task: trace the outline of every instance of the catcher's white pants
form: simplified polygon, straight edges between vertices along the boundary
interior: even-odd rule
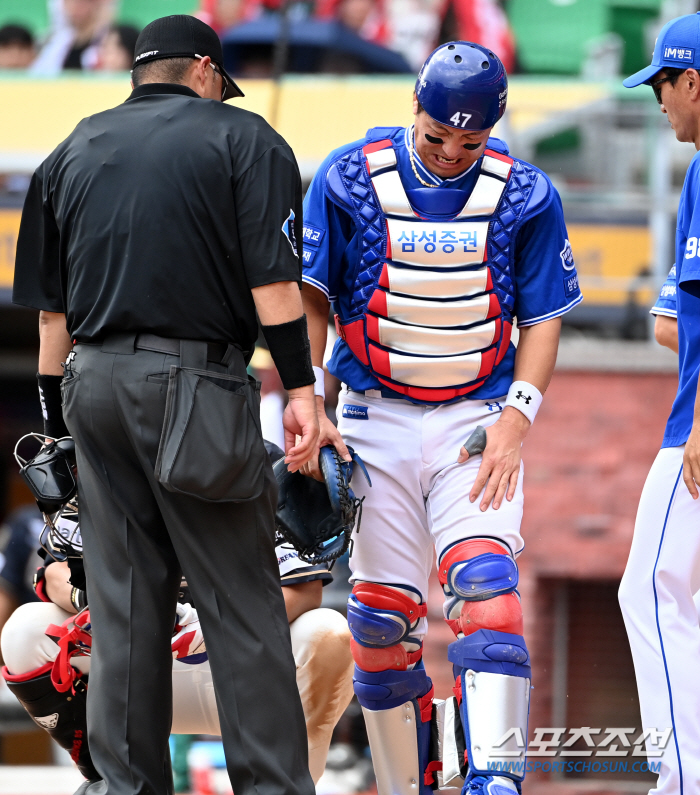
[[[640,500],[629,559],[618,593],[632,652],[639,694],[643,728],[663,733],[671,731],[662,757],[649,757],[649,761],[661,762],[661,771],[652,795],[674,795],[700,792],[700,689],[697,684],[700,667],[700,629],[697,604],[700,587],[700,502],[692,499],[682,478],[683,446],[661,449],[648,475]],[[658,753],[658,748],[650,737],[646,751]]]
[[[353,663],[350,652],[346,619],[336,611],[320,608],[303,613],[290,626],[292,648],[296,664],[296,676],[306,720],[309,744],[309,764],[312,777],[316,783],[323,772],[333,729],[352,697]],[[58,645],[44,633],[48,625],[62,623],[71,616],[53,603],[27,603],[16,610],[5,625],[0,640],[4,661],[10,672],[17,675],[30,672],[54,660],[58,653]],[[220,735],[220,728],[209,662],[191,665],[173,660],[173,733]],[[89,673],[90,657],[73,657],[72,664],[83,672]]]
[[[354,545],[351,561],[352,580],[411,586],[426,598],[434,548],[438,555],[455,542],[472,537],[491,537],[505,542],[514,554],[520,554],[524,545],[520,532],[523,507],[522,467],[513,501],[504,500],[497,512],[491,507],[482,513],[478,500],[471,504],[469,496],[482,459],[478,454],[463,464],[456,464],[459,450],[477,425],[489,426],[499,418],[505,399],[489,401],[464,400],[456,403],[431,407],[412,404],[405,400],[374,397],[342,389],[337,412],[339,429],[345,442],[354,448],[366,465],[372,482],[371,489],[357,467],[351,484],[357,497],[365,497],[360,532],[353,535]],[[428,627],[424,618],[413,635],[423,635]]]

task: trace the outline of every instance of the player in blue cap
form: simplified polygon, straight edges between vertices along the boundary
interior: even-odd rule
[[[675,278],[670,277],[661,298],[672,296],[671,310],[677,315],[677,349],[679,353],[679,385],[659,452],[647,478],[640,501],[629,559],[620,590],[620,601],[633,656],[639,693],[642,723],[648,733],[647,748],[650,756],[660,757],[661,766],[655,795],[694,793],[700,789],[700,691],[697,685],[697,672],[700,667],[700,631],[697,606],[700,602],[700,511],[698,487],[700,483],[700,403],[697,395],[700,363],[700,155],[696,154],[688,168],[679,204],[675,248]],[[651,86],[679,141],[691,143],[700,151],[700,14],[679,17],[666,24],[657,38],[651,65],[623,81],[630,88],[644,83]]]
[[[303,295],[317,380],[320,385],[330,301],[334,307],[339,335],[328,367],[344,384],[338,407],[338,430],[324,415],[322,394],[317,397],[323,440],[343,451],[350,442],[366,462],[373,487],[354,479],[352,488],[364,499],[362,528],[355,535],[351,560],[353,591],[347,609],[355,668],[354,688],[365,713],[379,795],[427,795],[433,786],[463,786],[465,795],[513,795],[524,777],[531,673],[517,588],[523,502],[520,448],[550,380],[556,357],[562,314],[582,300],[558,194],[542,171],[509,155],[505,142],[489,136],[506,109],[507,78],[501,61],[488,49],[468,42],[451,42],[434,50],[418,74],[413,101],[414,123],[406,128],[372,128],[365,137],[331,153],[317,172],[305,200]],[[457,638],[447,653],[454,670],[456,699],[437,703],[421,657],[427,626],[428,579],[436,551],[445,598],[444,617]],[[465,443],[479,425],[486,429],[486,451]],[[509,340],[516,316],[520,332],[518,351]],[[442,727],[439,739],[431,731],[431,724]]]

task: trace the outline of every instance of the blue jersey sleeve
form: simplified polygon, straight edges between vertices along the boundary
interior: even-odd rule
[[[677,258],[676,263],[677,271],[676,286],[695,297],[700,297],[700,174],[700,152],[693,159],[688,170],[679,208],[677,230]]]
[[[652,315],[663,315],[674,318],[677,318],[676,281],[676,267],[674,263],[662,287],[658,297],[650,311]]]
[[[345,150],[358,146],[356,142],[331,153],[322,164],[316,173],[304,199],[303,258],[302,280],[324,292],[331,302],[337,299],[342,282],[345,263],[345,252],[356,231],[351,217],[333,203],[326,193],[325,178],[329,167]]]
[[[519,326],[533,325],[549,320],[565,313],[582,301],[576,269],[564,219],[561,201],[553,186],[554,195],[551,202],[543,211],[524,223],[516,238],[515,267],[516,290],[515,313]]]

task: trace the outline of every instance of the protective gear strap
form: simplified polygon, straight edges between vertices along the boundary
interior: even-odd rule
[[[62,407],[61,384],[64,376],[54,375],[46,375],[37,373],[38,386],[44,426],[44,434],[48,437],[56,439],[70,435],[63,418]]]
[[[402,612],[410,622],[414,623],[418,618],[427,616],[427,603],[418,604],[402,592],[394,588],[376,583],[363,582],[355,585],[352,593],[366,606],[378,609]]]
[[[83,654],[85,649],[90,649],[92,640],[89,633],[90,623],[90,617],[88,610],[71,617],[59,626],[51,624],[46,628],[46,634],[57,642],[59,652],[53,664],[51,674],[51,681],[56,690],[62,694],[70,689],[74,693],[74,684],[79,675],[78,671],[69,663],[72,657]]]
[[[306,314],[294,320],[276,325],[262,326],[263,333],[285,389],[289,390],[315,384],[315,378],[312,364]]]

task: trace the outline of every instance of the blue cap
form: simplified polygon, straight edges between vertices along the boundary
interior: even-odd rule
[[[482,46],[471,42],[455,41],[439,46],[426,60],[418,76],[415,89],[417,98],[429,116],[443,125],[471,131],[481,131],[491,128],[505,112],[508,86],[506,73],[502,63],[493,52]]]
[[[700,70],[700,11],[699,13],[682,16],[669,21],[662,29],[656,41],[651,65],[646,67],[623,81],[623,85],[629,89],[645,83],[648,84],[657,73],[667,67],[676,68],[694,68]]]

